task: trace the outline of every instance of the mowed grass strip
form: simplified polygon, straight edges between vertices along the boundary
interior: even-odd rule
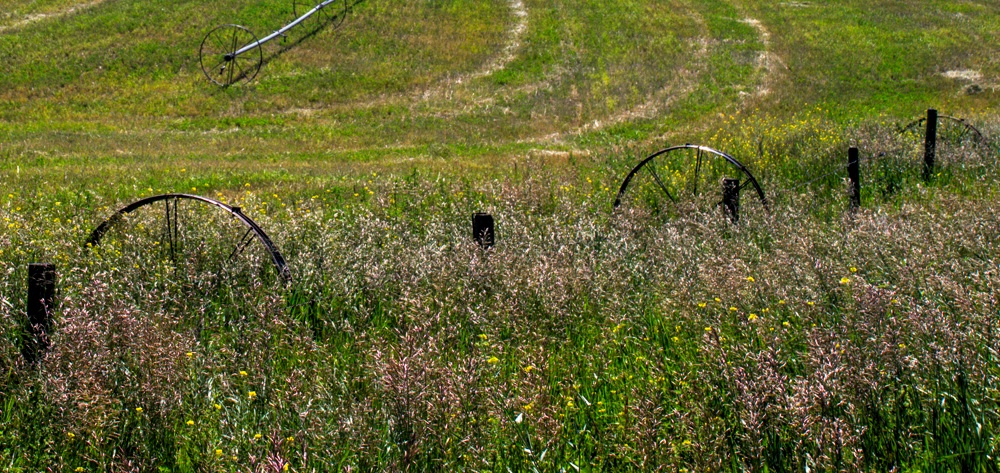
[[[357,4],[346,24],[336,31],[322,31],[283,52],[280,43],[257,84],[221,91],[207,84],[194,63],[196,44],[211,25],[247,17],[261,21],[238,20],[245,24],[274,22],[283,10],[277,6],[266,16],[261,5],[244,14],[226,13],[221,5],[199,16],[199,23],[166,33],[153,48],[154,57],[145,59],[150,69],[109,66],[94,58],[142,53],[128,44],[131,26],[116,34],[77,26],[77,35],[92,35],[78,45],[62,47],[80,49],[74,63],[61,60],[50,66],[30,60],[48,52],[29,50],[15,57],[4,109],[9,124],[37,120],[57,128],[58,123],[77,123],[84,128],[107,125],[107,129],[131,129],[130,133],[151,134],[149,142],[171,141],[171,135],[153,137],[167,125],[176,129],[208,131],[227,127],[218,117],[286,115],[286,128],[326,139],[328,147],[410,146],[455,140],[470,143],[480,136],[495,145],[569,130],[628,111],[664,90],[682,70],[695,70],[691,57],[706,34],[698,12],[680,2],[667,8],[651,2],[633,2],[616,7],[586,3],[524,2],[526,28],[511,62],[488,76],[449,88],[448,99],[426,102],[419,98],[423,90],[440,86],[456,75],[478,71],[509,47],[515,16],[506,2],[455,2],[445,5],[415,3],[404,5]],[[34,31],[35,38],[6,38],[11,50],[40,42],[55,30]],[[172,11],[176,18],[156,19],[167,25],[200,6],[181,4]],[[102,46],[101,51],[85,52],[90,41]]]
[[[747,2],[747,14],[757,15],[771,33],[774,51],[783,62],[777,66],[786,80],[775,90],[776,96],[769,106],[789,108],[819,105],[840,120],[883,113],[907,117],[933,105],[941,109],[964,110],[986,110],[996,99],[995,85],[1000,81],[1000,70],[993,52],[1000,43],[998,6],[989,2],[909,1],[883,3],[873,10],[870,3],[851,1],[831,2]],[[975,71],[979,78],[967,79],[945,77],[947,71]],[[982,92],[969,94],[966,87],[976,83]]]

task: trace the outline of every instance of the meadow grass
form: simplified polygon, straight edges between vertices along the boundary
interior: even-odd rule
[[[0,1],[0,459],[3,471],[640,471],[997,471],[1000,390],[998,268],[996,70],[997,6],[966,2],[838,2],[486,0],[363,1],[354,3],[340,28],[306,28],[264,48],[268,61],[255,82],[223,90],[208,84],[197,65],[197,45],[211,27],[236,21],[263,35],[292,18],[288,2]],[[767,192],[769,211],[743,193],[741,223],[733,226],[718,209],[718,180],[734,170],[718,160],[705,163],[702,192],[670,204],[648,172],[638,175],[617,211],[610,208],[624,174],[651,151],[689,141],[730,153],[750,168]],[[162,205],[135,212],[94,248],[83,244],[92,229],[126,203],[168,191],[205,195],[242,208],[268,232],[292,267],[292,282],[282,282],[258,244],[236,254],[243,229],[224,212],[185,203],[177,235],[167,238]],[[59,293],[49,351],[37,367],[22,360],[26,264],[41,261],[58,265]],[[921,179],[921,138],[898,130],[930,106],[972,120],[988,137],[985,143],[943,141],[932,180]],[[848,146],[862,148],[862,209],[849,212],[844,168]],[[673,187],[691,189],[692,154],[676,153],[652,164]],[[488,211],[497,218],[497,246],[485,251],[471,241],[470,215]]]
[[[609,211],[619,178],[639,156],[627,150],[560,163],[541,157],[464,170],[422,163],[391,171],[359,171],[349,177],[303,170],[301,175],[240,184],[223,178],[192,191],[239,205],[268,231],[293,266],[293,282],[283,286],[258,247],[233,264],[225,259],[240,233],[225,216],[187,206],[181,217],[203,221],[183,228],[183,258],[171,259],[165,249],[160,208],[128,221],[96,249],[82,246],[85,235],[128,195],[110,185],[106,195],[68,186],[57,193],[26,190],[45,178],[30,177],[3,201],[3,430],[5,469],[216,471],[345,469],[586,470],[708,469],[713,470],[994,470],[997,444],[996,282],[996,153],[969,149],[942,157],[941,177],[924,184],[912,149],[887,147],[886,166],[906,179],[886,193],[889,178],[866,166],[865,208],[848,214],[842,174],[802,187],[792,148],[760,157],[779,170],[761,178],[771,198],[771,214],[747,204],[741,225],[731,226],[708,199],[688,201],[678,211],[640,198],[651,183],[638,181],[617,213]],[[38,369],[23,365],[19,352],[26,263],[51,260],[60,267],[60,300],[51,350]],[[820,157],[825,140],[891,143],[899,138],[876,123],[835,136],[823,124],[798,121],[769,131],[776,143],[793,131],[817,167],[842,165],[843,151],[831,144],[827,163]],[[481,209],[498,217],[498,246],[484,252],[470,240],[468,216]],[[160,174],[162,186],[179,191],[195,168]],[[753,146],[753,136],[728,135],[732,147]]]

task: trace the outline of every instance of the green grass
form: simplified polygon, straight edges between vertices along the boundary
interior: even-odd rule
[[[239,22],[261,36],[291,20],[292,4],[282,1],[81,2],[0,0],[0,470],[7,471],[506,471],[998,471],[1000,417],[998,270],[996,66],[998,6],[960,1],[830,2],[696,1],[461,0],[363,1],[352,5],[343,26],[300,30],[264,47],[266,63],[255,81],[223,90],[208,83],[197,64],[200,39],[214,26]],[[767,193],[770,212],[743,193],[741,224],[732,226],[718,210],[718,179],[735,171],[719,159],[704,163],[700,194],[690,195],[694,154],[672,153],[651,165],[683,199],[669,204],[648,171],[637,175],[617,212],[610,208],[624,174],[653,150],[698,142],[730,153],[750,168]],[[166,237],[163,205],[139,210],[92,249],[83,243],[93,228],[129,201],[164,192],[194,193],[237,205],[266,230],[292,267],[292,283],[281,282],[258,244],[230,259],[244,230],[229,214],[194,205],[181,206],[178,235]],[[26,265],[40,260],[57,264],[60,282],[51,349],[38,367],[22,360]],[[921,139],[897,130],[929,107],[969,119],[986,133],[987,144],[943,141],[932,181],[921,180]],[[862,149],[863,208],[850,213],[844,184],[846,149]],[[497,247],[483,252],[469,239],[469,216],[485,210],[497,217]],[[954,70],[978,71],[977,80],[944,77]]]

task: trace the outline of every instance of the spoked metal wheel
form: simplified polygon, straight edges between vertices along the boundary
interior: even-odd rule
[[[215,84],[226,87],[242,81],[247,82],[253,80],[261,68],[263,61],[263,52],[257,37],[248,29],[240,25],[228,24],[213,29],[204,38],[201,45],[199,54],[201,67],[206,77]]]
[[[989,148],[988,142],[980,130],[963,119],[945,115],[938,115],[936,134],[936,144],[935,157],[943,163],[961,161],[965,158],[972,158],[976,155],[983,155]],[[913,121],[900,128],[900,133],[905,142],[922,155],[926,134],[927,118],[925,117]]]
[[[745,166],[730,155],[709,147],[688,144],[666,148],[651,154],[632,169],[622,183],[614,203],[614,209],[629,201],[634,206],[645,206],[657,212],[668,207],[676,209],[679,205],[697,208],[721,204],[725,178],[740,193],[749,187],[753,195],[743,199],[744,208],[768,210],[768,204],[763,191],[757,180]]]
[[[86,243],[93,251],[94,255],[116,274],[118,279],[137,289],[136,294],[156,290],[169,295],[170,304],[181,307],[184,313],[203,312],[225,291],[247,291],[267,286],[283,286],[289,279],[289,270],[281,254],[265,232],[238,207],[233,207],[205,197],[185,194],[165,194],[146,198],[125,206],[99,225],[90,235]]]
[[[945,115],[938,115],[938,121],[937,130],[938,140],[952,143],[969,142],[977,143],[986,141],[983,134],[974,126],[963,119]],[[908,135],[924,137],[926,130],[926,117],[913,121],[901,128],[901,132]]]
[[[343,22],[347,14],[350,0],[327,0],[318,3],[310,0],[293,0],[293,13],[296,19],[307,13],[315,7],[322,7],[306,20],[311,24],[313,29],[321,28],[328,25],[335,29],[339,27]]]

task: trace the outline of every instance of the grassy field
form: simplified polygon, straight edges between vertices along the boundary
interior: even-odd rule
[[[264,64],[256,80],[226,89],[210,84],[198,66],[198,46],[214,26],[238,22],[262,37],[294,18],[291,1],[0,0],[0,470],[5,471],[908,471],[1000,471],[1000,284],[997,86],[1000,80],[1000,6],[983,1],[865,2],[482,0],[357,1],[328,23],[312,22],[263,47]],[[693,192],[694,153],[667,154],[637,176],[617,211],[610,206],[627,171],[655,149],[695,142],[727,152],[750,168],[768,196],[768,209],[744,191],[738,226],[718,210],[719,178],[739,176],[719,159],[704,163],[700,193]],[[94,247],[83,244],[97,225],[130,201],[167,192],[198,194],[238,206],[267,232],[290,264],[291,281],[281,280],[260,244],[240,248],[244,227],[219,210],[185,201],[167,223],[162,203],[135,211]],[[27,263],[45,261],[58,267],[59,292],[49,353],[34,367],[23,361]],[[922,180],[922,137],[898,131],[930,107],[977,125],[986,140],[974,141],[952,122],[943,122],[937,168]],[[862,209],[849,211],[844,167],[848,146],[861,148]],[[487,211],[497,218],[497,246],[483,251],[471,241],[470,214]],[[661,178],[680,198],[670,203],[656,182]]]

